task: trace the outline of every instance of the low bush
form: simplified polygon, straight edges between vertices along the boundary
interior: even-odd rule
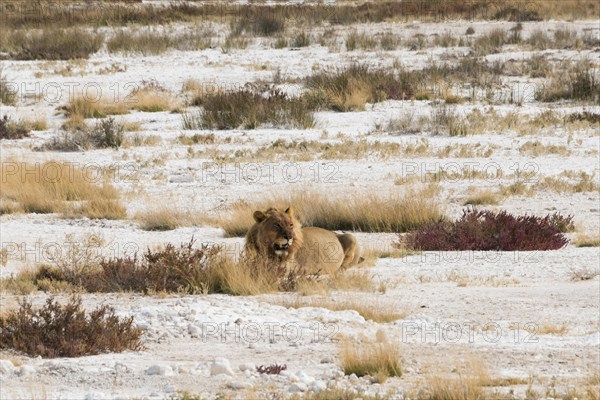
[[[83,151],[95,149],[111,148],[117,149],[122,145],[124,138],[124,126],[113,118],[109,118],[98,121],[92,128],[84,125],[71,131],[63,132],[58,136],[51,139],[42,145],[38,150],[65,151]]]
[[[232,23],[231,32],[234,35],[238,36],[244,33],[249,33],[261,36],[272,36],[285,30],[285,19],[278,13],[273,10],[262,10],[261,12],[251,16],[250,18],[239,18],[236,23]]]
[[[38,31],[32,31],[27,34],[22,35],[19,41],[20,47],[14,55],[14,58],[22,60],[65,60],[83,58],[87,58],[92,54],[97,52],[103,44],[104,38],[102,34],[91,32],[81,29],[43,29]]]
[[[16,104],[17,98],[17,94],[11,86],[2,72],[2,68],[0,68],[0,103],[6,105],[12,106]]]
[[[566,71],[555,74],[546,84],[541,86],[535,93],[536,100],[544,102],[554,102],[562,100],[576,100],[593,102],[598,103],[600,100],[600,81],[597,77],[593,66],[588,60],[584,60],[572,65],[567,66]]]
[[[553,250],[563,248],[569,241],[560,231],[572,223],[572,216],[563,216],[559,214],[548,215],[544,217],[532,216],[514,216],[504,211],[496,213],[486,210],[469,209],[464,211],[462,217],[453,222],[442,220],[424,225],[420,229],[405,236],[400,240],[410,248],[426,251],[481,250],[521,251],[542,250]]]
[[[15,122],[10,119],[6,114],[0,120],[0,140],[8,140],[21,139],[29,136],[31,130],[29,128],[26,124],[19,122]]]
[[[294,127],[307,128],[315,125],[312,113],[304,99],[292,98],[277,90],[273,90],[266,96],[246,90],[236,92],[220,92],[207,95],[201,101],[203,108],[200,124],[202,128],[229,129],[235,129],[239,128],[254,129],[263,125],[270,125],[280,127]],[[184,126],[194,128],[194,124],[184,119]]]
[[[111,352],[121,352],[127,350],[137,351],[142,349],[141,337],[142,331],[133,325],[133,317],[123,318],[116,316],[112,307],[105,305],[99,307],[87,315],[85,311],[81,306],[81,299],[73,298],[65,305],[60,304],[50,297],[42,308],[35,308],[25,300],[21,301],[19,309],[10,311],[0,315],[0,348],[13,350],[25,353],[33,357],[40,356],[45,358],[66,357],[76,357]]]
[[[321,109],[330,109],[341,112],[364,109],[365,103],[373,103],[388,100],[400,100],[412,98],[414,94],[413,74],[405,73],[396,74],[382,70],[374,70],[362,65],[352,65],[351,67],[333,73],[321,72],[309,76],[306,83],[309,91],[305,96],[313,107]]]

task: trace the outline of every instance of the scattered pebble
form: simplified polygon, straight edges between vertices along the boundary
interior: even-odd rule
[[[228,359],[221,357],[217,357],[211,365],[210,373],[212,377],[213,376],[221,374],[225,374],[230,376],[234,376],[234,373],[231,367]]]

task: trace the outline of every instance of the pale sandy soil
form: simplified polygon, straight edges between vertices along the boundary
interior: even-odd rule
[[[46,360],[17,356],[21,366],[0,374],[1,399],[162,399],[184,390],[207,397],[253,398],[279,392],[290,393],[293,384],[303,383],[309,391],[321,385],[353,388],[360,392],[389,394],[397,400],[419,386],[426,374],[437,371],[449,372],[466,359],[481,359],[492,376],[520,378],[543,390],[555,379],[558,393],[581,387],[600,358],[599,302],[600,277],[579,283],[570,280],[570,272],[584,268],[597,269],[600,263],[599,248],[578,248],[571,244],[561,250],[548,252],[423,254],[377,260],[375,267],[362,267],[388,288],[384,293],[332,293],[332,297],[351,296],[379,304],[390,304],[407,314],[403,319],[385,325],[366,320],[354,311],[333,312],[322,308],[286,308],[271,304],[293,295],[285,294],[251,297],[233,297],[220,295],[156,297],[130,294],[83,295],[84,305],[110,304],[121,315],[132,315],[145,332],[146,350],[71,359]],[[298,181],[284,178],[285,158],[275,162],[272,171],[262,161],[229,165],[235,173],[223,176],[205,173],[212,160],[186,157],[188,147],[175,141],[180,134],[209,133],[182,130],[180,114],[133,112],[118,119],[142,122],[141,135],[159,135],[164,142],[157,146],[88,151],[84,153],[35,152],[31,149],[56,134],[64,118],[54,112],[58,103],[23,101],[16,107],[0,106],[0,113],[24,118],[45,115],[51,128],[22,141],[2,141],[0,151],[3,162],[56,160],[98,166],[118,165],[126,177],[113,183],[125,194],[129,217],[162,202],[181,210],[213,216],[226,215],[229,206],[240,200],[258,199],[265,195],[311,189],[340,196],[407,190],[393,181],[404,172],[421,174],[454,165],[484,169],[491,165],[507,173],[532,167],[540,176],[556,176],[568,170],[598,175],[599,127],[569,133],[550,128],[539,134],[522,136],[510,131],[463,137],[423,135],[391,135],[384,130],[389,120],[411,113],[430,115],[430,101],[390,101],[368,106],[364,112],[319,112],[315,129],[272,129],[217,131],[216,136],[232,138],[232,143],[212,146],[222,151],[257,148],[279,139],[336,141],[339,133],[353,139],[417,144],[426,139],[433,151],[455,144],[493,146],[492,157],[450,158],[423,157],[382,159],[366,154],[354,160],[317,160],[292,163],[302,173]],[[331,52],[317,44],[295,51],[273,49],[259,41],[248,48],[225,54],[216,48],[197,52],[170,51],[158,57],[112,56],[103,51],[91,57],[82,76],[60,76],[49,72],[36,79],[34,73],[59,67],[67,62],[2,61],[8,80],[28,85],[98,84],[104,91],[153,78],[176,94],[188,78],[228,85],[240,85],[260,79],[270,80],[277,65],[285,77],[305,77],[313,66],[338,67],[357,61],[377,65],[391,65],[397,58],[408,68],[422,68],[428,60],[446,54],[466,54],[467,48],[382,51]],[[107,244],[102,254],[126,255],[130,250],[189,241],[193,235],[198,241],[243,246],[243,238],[224,238],[223,229],[198,225],[159,233],[142,231],[135,220],[114,221],[68,220],[58,216],[13,214],[0,216],[0,241],[3,246],[21,245],[0,271],[2,277],[44,260],[44,246],[54,243],[64,246],[66,234],[102,236]],[[381,385],[343,375],[339,367],[337,334],[373,338],[379,329],[401,344],[406,374]],[[598,193],[563,194],[541,190],[531,197],[513,196],[492,207],[518,214],[573,213],[578,231],[593,234],[600,231],[600,197]],[[357,30],[423,33],[463,32],[472,24],[478,34],[494,27],[511,28],[512,23],[455,22],[442,24],[356,26]],[[474,188],[493,188],[513,182],[509,179],[441,181],[445,214],[459,216],[465,196]],[[597,112],[599,108],[569,104],[542,105],[525,97],[524,105],[494,104],[495,111],[534,115],[549,109],[561,115],[584,109]],[[523,142],[534,141],[567,146],[572,154],[529,157],[518,152]],[[536,29],[599,29],[597,21],[524,23],[524,35]],[[363,246],[388,249],[396,235],[357,233]],[[550,50],[545,53],[557,58],[586,58],[599,65],[600,55],[597,51]],[[251,364],[287,363],[288,373],[273,377],[256,374]],[[526,324],[565,326],[568,330],[562,335],[528,334]],[[215,356],[228,358],[234,375],[211,376],[210,369]],[[508,46],[503,53],[488,56],[488,60],[530,57],[532,53]],[[495,388],[500,392],[524,399],[527,384]],[[253,183],[244,179],[250,166],[273,172]],[[114,63],[127,67],[126,71],[100,76],[97,71]],[[17,296],[2,294],[2,310],[16,305]],[[480,103],[457,105],[458,112],[487,107]],[[257,324],[262,328],[257,343],[247,330]],[[33,294],[26,297],[37,304],[44,302],[45,294]],[[163,374],[148,375],[149,367],[160,365]],[[275,336],[270,341],[268,326],[275,326]],[[127,179],[132,167],[136,179]],[[298,328],[301,333],[297,339],[291,336]],[[266,72],[255,66],[267,65]]]

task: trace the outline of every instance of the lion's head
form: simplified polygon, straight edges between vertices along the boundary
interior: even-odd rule
[[[296,219],[292,208],[291,207],[282,212],[275,208],[270,208],[264,212],[262,211],[255,211],[253,215],[255,222],[254,226],[250,229],[246,237],[246,246],[258,252],[259,255],[266,256],[270,259],[286,260],[295,254],[302,244],[302,236],[301,225]]]

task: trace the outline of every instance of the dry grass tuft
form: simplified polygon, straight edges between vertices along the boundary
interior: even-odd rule
[[[90,178],[89,172],[66,163],[50,162],[39,164],[15,163],[4,163],[0,168],[0,174],[3,183],[0,192],[0,199],[10,203],[16,210],[28,213],[51,213],[62,212],[66,216],[87,216],[91,218],[123,218],[126,210],[120,205],[116,189],[102,176]]]
[[[4,117],[0,118],[0,140],[11,140],[22,139],[30,136],[30,127],[21,121],[17,122],[12,121],[6,114]]]
[[[483,387],[489,385],[490,379],[486,371],[481,363],[471,360],[463,366],[458,366],[456,374],[444,374],[438,373],[429,375],[426,379],[416,398],[420,400],[483,400],[487,398],[485,393]]]
[[[17,94],[15,88],[10,85],[2,71],[2,67],[0,67],[0,103],[2,104],[11,106],[16,105],[17,98]]]
[[[104,118],[109,115],[127,114],[128,110],[127,106],[122,102],[99,99],[92,99],[85,96],[77,96],[70,100],[68,104],[62,108],[62,109],[67,117],[73,119],[98,118]]]
[[[571,280],[576,282],[581,281],[585,281],[593,279],[600,274],[600,270],[598,268],[586,266],[584,266],[577,269],[572,269],[570,272],[570,276]]]
[[[273,90],[266,96],[246,90],[241,90],[236,92],[218,92],[204,95],[194,101],[200,102],[204,109],[202,113],[195,116],[191,114],[184,114],[183,124],[186,129],[194,129],[198,127],[221,129],[236,129],[241,127],[245,129],[255,129],[261,126],[268,125],[278,127],[296,127],[305,128],[312,127],[315,122],[313,118],[312,111],[307,102],[300,98],[290,97],[278,90]]]
[[[163,206],[159,206],[155,208],[150,208],[146,211],[137,214],[135,218],[139,223],[141,229],[148,231],[166,231],[175,229],[184,226],[192,226],[200,224],[206,224],[214,222],[212,219],[204,216],[195,215],[189,212],[184,212]]]
[[[499,202],[498,194],[494,191],[487,189],[475,191],[475,193],[469,194],[462,205],[497,205]]]
[[[341,366],[346,376],[347,375],[355,374],[360,377],[369,375],[378,382],[383,384],[388,377],[400,377],[402,374],[402,364],[399,347],[395,342],[388,341],[383,334],[378,333],[378,337],[377,341],[373,342],[366,340],[357,343],[357,342],[346,339],[341,342]]]
[[[597,234],[595,235],[578,234],[575,239],[572,243],[576,246],[579,247],[600,247],[600,235]]]
[[[221,225],[228,236],[243,236],[254,223],[252,216],[254,211],[275,207],[285,209],[290,205],[294,206],[301,223],[306,226],[315,226],[332,230],[348,230],[370,232],[404,232],[418,227],[428,222],[438,220],[441,216],[440,206],[435,196],[436,190],[430,188],[419,191],[411,190],[403,193],[391,192],[387,195],[379,196],[371,194],[341,198],[332,198],[310,191],[292,193],[288,196],[276,196],[255,202],[237,204],[231,211],[231,216],[223,221]]]
[[[70,29],[62,29],[47,28],[39,30],[31,30],[25,33],[24,31],[17,31],[12,34],[12,41],[18,44],[12,55],[13,58],[23,60],[63,60],[88,58],[92,54],[98,51],[103,44],[104,38],[102,34],[78,28]]]
[[[568,331],[568,327],[565,325],[557,325],[548,323],[540,325],[534,324],[525,324],[523,328],[527,331],[534,334],[545,335],[565,335]]]
[[[343,112],[357,110],[364,110],[365,104],[378,102],[386,100],[401,100],[412,98],[414,94],[413,81],[410,74],[402,73],[397,75],[384,70],[374,70],[362,65],[353,65],[348,68],[333,73],[321,72],[312,75],[307,78],[307,86],[311,90],[304,96],[312,106],[318,109],[330,109]]]
[[[132,91],[130,97],[132,98],[128,104],[129,108],[145,112],[152,112],[169,111],[175,108],[176,104],[175,99],[170,92],[155,81],[143,81],[139,87]]]

